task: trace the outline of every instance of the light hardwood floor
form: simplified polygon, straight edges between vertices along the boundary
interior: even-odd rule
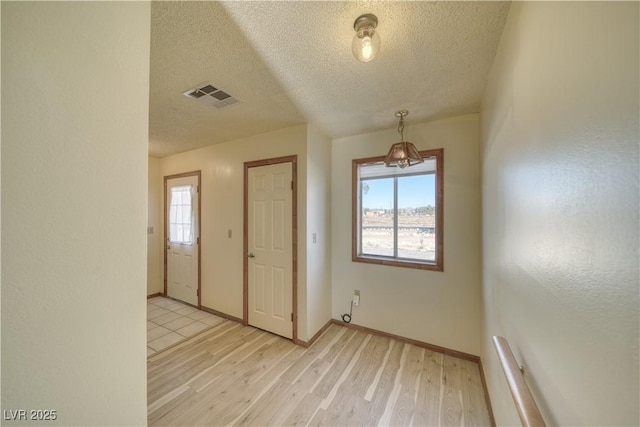
[[[220,324],[189,340],[148,358],[148,425],[188,426],[195,425],[243,425],[266,426],[313,425],[333,426],[490,425],[478,364],[438,353],[392,339],[362,332],[332,324],[310,348],[300,347],[285,339],[257,329],[226,320]]]

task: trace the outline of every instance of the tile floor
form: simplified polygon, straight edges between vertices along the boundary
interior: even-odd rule
[[[178,301],[162,297],[155,297],[147,301],[147,355],[150,356],[189,337],[193,336],[205,330],[222,322],[224,319],[191,306]]]

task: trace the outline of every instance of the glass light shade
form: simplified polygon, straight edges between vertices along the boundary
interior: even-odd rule
[[[424,160],[419,153],[415,146],[410,142],[406,141],[402,141],[392,145],[384,161],[385,165],[389,167],[399,167],[403,169],[409,166],[424,162]]]
[[[379,35],[372,26],[364,26],[358,30],[354,36],[352,43],[352,51],[357,60],[364,63],[368,62],[375,58],[380,48],[380,37]]]

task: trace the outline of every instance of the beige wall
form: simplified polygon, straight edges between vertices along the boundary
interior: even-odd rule
[[[56,409],[58,420],[47,425],[142,425],[146,424],[145,235],[146,225],[150,3],[92,3],[2,2],[2,406],[4,410]],[[26,425],[24,421],[3,421],[3,425]]]
[[[406,125],[405,136],[420,149],[444,148],[444,272],[425,271],[413,269],[351,262],[351,159],[387,154],[390,144],[399,140],[396,128],[334,140],[332,148],[332,303],[333,317],[340,320],[340,314],[348,312],[354,289],[361,290],[361,305],[353,309],[352,323],[470,353],[479,355],[480,283],[480,198],[479,117],[475,114],[419,124]]]
[[[243,184],[244,162],[297,154],[299,236],[298,256],[299,322],[299,338],[304,340],[307,328],[306,299],[304,292],[306,288],[306,248],[302,236],[306,235],[305,219],[307,210],[306,193],[306,150],[307,128],[305,124],[277,131],[215,145],[163,158],[160,162],[160,174],[164,176],[196,170],[202,170],[202,192],[201,196],[202,224],[201,236],[202,246],[202,305],[239,318],[243,316]],[[232,230],[232,237],[228,238],[228,230]]]
[[[311,338],[318,331],[331,319],[331,171],[331,140],[309,125],[307,136],[307,219],[307,233],[306,237],[307,249],[307,277],[306,302],[308,315],[307,338]],[[316,234],[315,243],[312,237]]]
[[[490,342],[492,335],[504,335],[510,342],[518,361],[527,367],[526,377],[549,425],[639,425],[639,373],[638,176],[639,106],[638,65],[639,3],[526,2],[513,4],[492,71],[483,104],[483,156],[484,314],[483,359],[497,423],[516,426],[519,422]]]
[[[330,230],[331,182],[331,140],[315,128],[302,125],[282,130],[224,143],[159,159],[156,180],[161,187],[163,176],[195,170],[202,170],[202,305],[239,318],[242,318],[243,206],[243,162],[298,154],[298,338],[307,341],[331,318]],[[160,276],[162,281],[162,193],[158,199],[152,196],[153,187],[150,183],[149,212],[158,212],[160,217],[156,232],[159,250]],[[156,240],[149,236],[150,252],[157,252],[152,246]],[[153,173],[154,159],[150,157],[150,180]],[[313,233],[317,234],[317,242],[313,243]],[[232,230],[232,238],[228,238],[228,229]]]
[[[152,232],[147,234],[147,295],[151,295],[164,292],[164,276],[163,241],[163,218],[162,214],[163,196],[163,181],[160,172],[160,158],[148,156],[148,187],[147,228],[152,227]]]

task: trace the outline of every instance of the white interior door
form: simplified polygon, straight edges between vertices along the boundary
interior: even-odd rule
[[[288,338],[293,337],[293,279],[292,206],[292,163],[282,163],[271,165],[248,168],[248,324]]]
[[[167,260],[167,296],[186,302],[195,306],[198,306],[198,248],[199,244],[198,215],[198,175],[167,179],[166,191],[167,221],[166,240]]]

